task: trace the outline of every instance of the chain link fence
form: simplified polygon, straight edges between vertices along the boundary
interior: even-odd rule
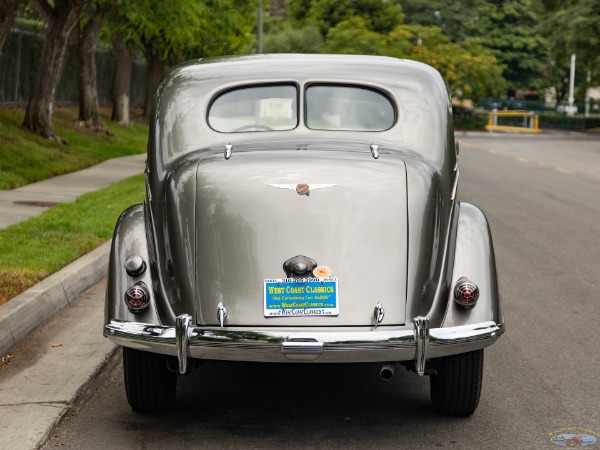
[[[44,40],[43,22],[30,11],[22,9],[0,53],[0,105],[22,105],[28,102],[30,90],[37,70]],[[79,91],[77,47],[73,38],[73,43],[69,47],[60,84],[55,95],[55,104],[72,104],[78,102]],[[100,43],[96,57],[99,101],[102,106],[108,106],[112,104],[112,85],[116,62],[111,46]],[[146,68],[143,60],[139,55],[135,58],[132,73],[131,98],[131,106],[142,106],[144,102],[144,82],[146,75]]]

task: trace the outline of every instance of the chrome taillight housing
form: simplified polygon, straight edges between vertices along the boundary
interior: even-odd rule
[[[146,268],[146,264],[142,257],[138,255],[130,255],[126,260],[124,265],[125,269],[129,276],[135,277],[139,277],[145,272]]]
[[[458,280],[454,288],[454,298],[457,304],[465,309],[469,309],[473,308],[476,304],[479,297],[479,290],[476,284],[470,280],[464,277]]]
[[[142,282],[138,282],[128,288],[125,293],[124,299],[127,306],[130,311],[135,314],[144,311],[149,305],[150,299],[150,295],[147,286]]]

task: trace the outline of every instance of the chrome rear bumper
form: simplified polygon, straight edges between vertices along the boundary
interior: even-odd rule
[[[240,361],[271,362],[308,362],[331,363],[415,361],[417,372],[423,375],[427,359],[462,353],[487,347],[492,344],[504,331],[503,325],[492,321],[458,327],[429,329],[429,320],[425,317],[413,318],[413,329],[387,331],[383,330],[329,332],[331,331],[291,332],[279,329],[275,331],[256,331],[241,329],[209,329],[191,325],[190,315],[178,316],[175,327],[111,320],[105,327],[104,333],[112,342],[124,346],[178,357],[180,373],[187,372],[187,358]]]

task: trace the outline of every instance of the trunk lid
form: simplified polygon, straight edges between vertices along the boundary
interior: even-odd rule
[[[195,246],[195,298],[198,324],[218,325],[218,306],[221,302],[228,310],[226,326],[268,327],[272,326],[305,327],[373,326],[374,322],[374,309],[379,301],[386,312],[381,326],[405,324],[407,268],[407,212],[406,169],[402,158],[391,151],[375,161],[364,148],[360,151],[252,151],[235,153],[231,159],[211,158],[198,163],[196,177]],[[339,314],[335,316],[299,316],[265,317],[265,280],[287,278],[282,264],[299,254],[312,259],[320,266],[328,266],[337,280]],[[300,195],[295,188],[300,184],[309,184],[310,195]]]

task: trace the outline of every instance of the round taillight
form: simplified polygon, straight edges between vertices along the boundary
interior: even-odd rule
[[[144,283],[140,282],[130,287],[126,290],[124,298],[127,306],[129,310],[133,313],[139,313],[143,311],[148,307],[150,299],[149,291]]]
[[[476,284],[466,278],[459,279],[454,288],[454,298],[457,303],[462,307],[466,309],[470,309],[475,306],[479,297],[479,290]]]

